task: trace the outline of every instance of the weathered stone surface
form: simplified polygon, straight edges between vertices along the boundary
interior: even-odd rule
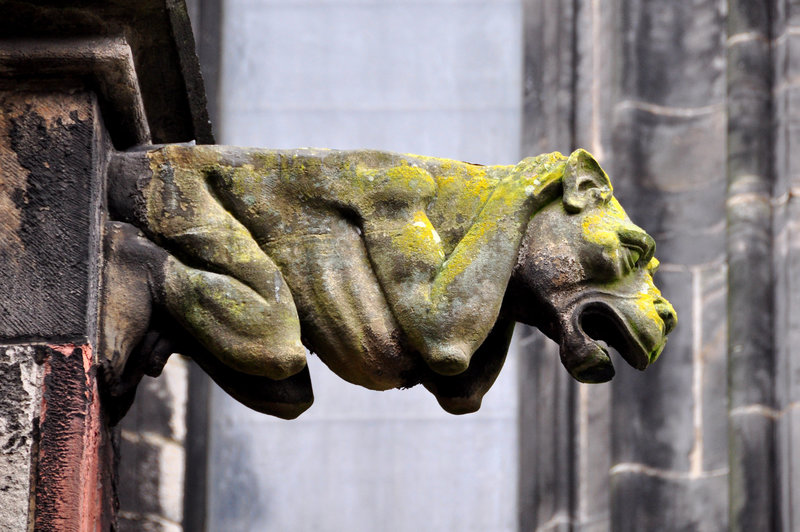
[[[700,295],[700,300],[695,302],[701,310],[700,330],[692,332],[701,336],[696,342],[700,352],[694,353],[696,357],[694,371],[699,371],[701,375],[693,375],[692,391],[693,395],[701,394],[699,404],[695,403],[694,423],[695,441],[694,454],[702,451],[702,455],[695,454],[690,458],[695,460],[695,469],[698,465],[704,471],[716,471],[725,470],[728,466],[728,447],[729,443],[728,420],[728,363],[726,343],[728,333],[727,324],[727,268],[722,263],[697,272]],[[701,409],[698,416],[697,408]]]
[[[557,346],[537,331],[531,329],[531,333],[522,340],[519,377],[521,397],[525,398],[520,404],[520,423],[527,429],[521,433],[520,446],[520,476],[519,480],[520,506],[520,530],[536,530],[564,515],[568,521],[569,511],[573,497],[574,481],[565,473],[576,458],[571,445],[571,438],[576,422],[572,415],[576,392],[575,385],[563,371],[559,362]],[[558,526],[568,526],[562,522]]]
[[[582,384],[577,385],[575,438],[576,442],[572,468],[576,472],[574,494],[574,530],[611,530],[610,494],[608,487],[610,481],[609,472],[612,465],[612,442],[614,436],[611,429],[613,414],[612,383],[598,385]]]
[[[786,204],[785,213],[787,221],[778,241],[782,246],[775,258],[779,263],[776,269],[780,282],[776,283],[776,315],[777,319],[776,330],[777,371],[780,376],[778,389],[783,392],[780,403],[781,407],[800,401],[800,287],[798,281],[800,277],[800,197],[791,197]]]
[[[36,346],[0,346],[0,494],[0,530],[23,530],[28,529],[30,516],[31,481],[36,460],[37,428],[41,404],[41,391],[43,370]]]
[[[733,412],[729,421],[731,434],[730,447],[730,498],[729,502],[730,526],[732,530],[776,530],[780,514],[776,495],[779,485],[776,481],[780,473],[776,470],[775,427],[775,419],[766,412],[753,409]]]
[[[655,114],[644,109],[621,107],[616,112],[614,152],[615,192],[630,209],[631,218],[655,236],[659,246],[659,256],[669,263],[698,264],[713,262],[724,254],[724,242],[725,196],[722,188],[725,181],[724,159],[725,155],[725,115],[721,109],[688,116]]]
[[[800,439],[800,404],[794,403],[784,411],[777,421],[777,450],[776,469],[778,476],[777,483],[781,492],[780,503],[780,521],[778,521],[781,530],[796,530],[800,525],[800,516],[796,510],[800,505],[800,494],[796,488],[797,480],[800,476],[800,449],[797,444]]]
[[[182,357],[172,357],[157,379],[145,378],[138,387],[136,400],[127,415],[120,423],[121,435],[119,453],[119,497],[121,521],[128,527],[151,521],[170,530],[182,522],[185,453],[187,390],[187,361]]]
[[[719,2],[661,2],[653,3],[642,0],[622,0],[618,8],[621,55],[619,79],[620,99],[633,99],[665,106],[696,107],[722,102],[724,98],[725,68],[724,53],[719,44],[725,39],[724,3]]]
[[[778,184],[784,184],[789,187],[800,187],[800,156],[794,148],[794,144],[800,135],[800,86],[794,85],[790,85],[784,88],[786,101],[785,114],[780,119],[785,121],[786,146],[785,159],[779,161],[782,165],[782,177]]]
[[[727,171],[729,178],[729,195],[741,193],[772,194],[773,144],[771,107],[772,103],[771,85],[772,69],[768,61],[770,48],[766,41],[749,37],[745,40],[732,42],[728,47],[728,107]]]
[[[665,355],[643,375],[619,364],[617,379],[612,383],[613,393],[613,418],[612,427],[613,463],[634,463],[667,470],[689,471],[689,456],[694,444],[693,415],[695,406],[691,388],[694,371],[693,334],[691,324],[695,320],[692,289],[693,275],[685,271],[662,271],[657,274],[666,293],[681,311],[681,323],[670,337]],[[663,409],[665,404],[669,404],[669,415],[665,417]]]
[[[800,344],[796,278],[800,278],[797,256],[797,212],[789,213],[800,171],[797,74],[800,70],[799,2],[658,2],[624,1],[602,6],[594,2],[577,2],[578,40],[584,43],[575,60],[579,91],[576,95],[579,138],[597,139],[615,178],[616,192],[635,219],[658,240],[666,296],[675,302],[683,318],[666,351],[676,366],[661,373],[658,364],[639,380],[626,382],[630,370],[622,367],[614,384],[615,449],[629,451],[624,457],[658,469],[638,472],[673,484],[662,502],[650,487],[634,488],[616,497],[612,529],[725,529],[729,513],[735,530],[792,530],[798,526],[791,519],[797,473],[788,465],[797,441],[783,408],[797,398],[796,346]],[[727,498],[724,479],[714,481],[714,497],[698,494],[693,482],[723,475],[730,466],[731,498]],[[685,286],[672,293],[669,275],[685,275]],[[619,463],[614,475],[634,474],[638,464]],[[785,462],[776,466],[773,455],[780,448]],[[647,446],[653,439],[664,442],[652,449]],[[574,523],[575,509],[564,517]],[[775,441],[775,423],[783,440]],[[674,441],[662,434],[676,432]],[[675,512],[674,502],[685,505]]]
[[[20,88],[41,89],[43,84],[27,80],[32,74],[35,79],[80,79],[96,93],[108,132],[114,145],[120,149],[152,142],[134,65],[131,49],[123,37],[99,38],[95,37],[81,38],[73,36],[61,39],[29,40],[6,40],[0,43],[0,83]],[[3,78],[10,78],[16,81],[8,81]],[[63,91],[65,85],[57,88]]]
[[[4,185],[0,193],[3,215],[0,219],[0,288],[4,296],[0,301],[0,339],[52,340],[80,341],[90,327],[90,256],[99,252],[93,245],[93,219],[100,190],[97,172],[99,163],[93,150],[98,117],[94,97],[90,94],[2,92],[0,96],[0,152]]]
[[[35,491],[35,528],[43,530],[76,529],[109,529],[114,520],[113,475],[113,452],[110,433],[104,423],[104,414],[99,398],[98,382],[90,345],[49,345],[42,349],[44,360],[43,399],[39,422],[39,436]]]
[[[525,23],[523,97],[523,114],[526,118],[522,134],[523,153],[532,154],[555,150],[567,152],[574,148],[574,100],[572,90],[574,81],[573,62],[574,53],[573,26],[575,4],[566,2],[525,0],[523,4],[523,15]],[[542,20],[548,20],[547,24],[541,25]]]
[[[91,0],[65,9],[61,2],[32,2],[28,0],[9,0],[0,4],[0,33],[7,39],[55,39],[89,35],[96,37],[125,37],[130,45],[151,132],[155,142],[176,142],[196,140],[203,143],[214,142],[205,106],[205,96],[193,44],[192,32],[183,2],[166,2],[162,0],[135,2]]]
[[[612,473],[612,530],[622,532],[636,532],[644,530],[681,530],[703,532],[716,532],[726,530],[727,514],[727,475],[723,474],[693,478],[683,475],[663,475],[634,471]],[[761,528],[758,530],[771,530],[768,528]]]
[[[92,348],[95,331],[99,222],[102,190],[101,181],[108,142],[103,130],[95,95],[84,91],[28,92],[21,90],[0,93],[1,111],[0,160],[2,166],[0,236],[0,258],[3,264],[0,283],[4,296],[0,302],[0,339],[36,341],[36,361],[42,364],[39,419],[32,419],[26,430],[34,432],[37,445],[30,458],[35,467],[20,465],[22,474],[29,474],[28,495],[34,510],[28,517],[34,528],[44,530],[108,528],[113,521],[112,448],[101,405]],[[18,370],[21,376],[25,365],[19,360],[19,368],[9,368],[9,377]],[[10,389],[5,396],[16,397]],[[27,391],[24,384],[17,394]]]
[[[589,383],[609,380],[614,373],[603,341],[613,344],[630,364],[642,370],[658,356],[676,320],[674,311],[651,281],[657,265],[652,238],[632,224],[612,195],[609,179],[589,153],[579,149],[567,158],[558,152],[529,158],[514,166],[481,166],[449,160],[373,151],[291,150],[172,146],[115,156],[111,200],[116,213],[180,258],[154,255],[150,293],[213,357],[195,357],[229,392],[255,409],[284,417],[296,417],[311,401],[275,408],[261,401],[267,391],[299,386],[311,395],[301,340],[343,379],[375,390],[423,384],[451,414],[474,412],[502,367],[513,320],[538,326],[560,343],[561,360],[575,378]],[[245,386],[223,371],[262,380],[263,386]],[[120,245],[156,247],[133,234]]]
[[[727,2],[728,11],[727,16],[727,32],[729,36],[740,35],[745,33],[754,34],[762,38],[767,38],[771,33],[773,20],[774,12],[775,7],[769,2],[751,2],[747,0],[731,0]]]
[[[729,313],[729,360],[731,389],[730,400],[732,408],[755,403],[772,406],[774,399],[774,388],[773,371],[774,367],[773,336],[766,331],[771,331],[774,318],[773,299],[773,274],[770,261],[763,259],[772,255],[771,209],[767,199],[757,197],[741,199],[734,197],[729,204],[728,227],[728,240],[729,300],[733,307],[744,311]],[[758,309],[758,312],[748,312],[743,309]]]

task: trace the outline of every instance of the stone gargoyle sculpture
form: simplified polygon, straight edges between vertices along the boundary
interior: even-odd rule
[[[603,382],[614,374],[607,346],[613,347],[635,368],[644,369],[658,357],[678,318],[652,281],[657,266],[653,239],[631,222],[615,198],[607,175],[587,151],[540,155],[510,166],[484,166],[449,160],[376,151],[270,150],[209,146],[171,145],[115,154],[109,172],[109,204],[118,222],[110,223],[106,236],[105,315],[101,327],[108,344],[108,372],[135,378],[157,371],[172,350],[189,354],[231,395],[256,410],[286,418],[296,417],[313,402],[305,347],[319,356],[335,373],[350,382],[377,390],[424,385],[447,411],[458,414],[475,411],[503,365],[515,320],[537,327],[560,345],[560,356],[567,370],[580,382]],[[125,395],[124,385],[118,384],[111,394]]]

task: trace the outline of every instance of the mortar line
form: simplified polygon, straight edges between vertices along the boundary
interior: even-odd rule
[[[697,477],[702,473],[703,465],[703,434],[702,419],[703,415],[702,400],[703,365],[702,356],[702,293],[701,280],[702,272],[693,268],[692,275],[692,296],[693,316],[692,361],[693,371],[692,394],[694,402],[693,409],[694,443],[689,455],[690,463],[690,474]]]
[[[706,471],[702,471],[698,474],[694,474],[689,471],[679,471],[662,469],[645,465],[645,464],[633,462],[622,462],[612,467],[610,473],[612,476],[617,474],[632,473],[644,474],[648,476],[674,480],[692,480],[700,478],[712,478],[727,475],[729,471],[728,467]]]
[[[646,112],[655,115],[672,117],[691,118],[710,115],[717,111],[724,109],[724,103],[718,103],[695,107],[687,107],[669,106],[637,100],[627,99],[617,103],[617,109],[623,110],[628,109],[633,109]]]
[[[572,521],[569,516],[565,512],[561,511],[555,514],[547,521],[536,527],[536,532],[544,531],[549,529],[551,530],[555,527],[562,524],[567,525],[571,525]]]

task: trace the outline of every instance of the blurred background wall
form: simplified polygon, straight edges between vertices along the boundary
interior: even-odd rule
[[[286,148],[305,146],[351,149],[366,147],[490,163],[515,163],[520,157],[521,3],[517,0],[443,2],[439,0],[387,2],[277,1],[225,0],[221,25],[217,131],[218,143]],[[379,393],[350,385],[333,374],[314,356],[309,360],[316,404],[296,421],[287,422],[248,410],[214,386],[210,392],[205,505],[207,530],[416,531],[420,530],[509,531],[516,529],[517,399],[515,357],[477,415],[459,418],[446,414],[424,388]]]
[[[448,417],[424,390],[374,393],[342,383],[312,357],[316,404],[298,420],[286,423],[245,410],[175,356],[174,377],[141,387],[135,411],[123,422],[121,465],[121,527],[138,530],[294,530],[472,530],[479,531],[800,530],[800,272],[798,226],[800,60],[800,4],[792,0],[350,0],[190,0],[218,143],[279,147],[381,148],[489,163],[509,163],[529,154],[586,147],[600,159],[632,219],[655,236],[662,265],[657,280],[681,319],[660,362],[642,374],[616,359],[617,377],[608,385],[578,386],[559,365],[556,346],[531,329],[519,327],[511,359],[478,415]]]

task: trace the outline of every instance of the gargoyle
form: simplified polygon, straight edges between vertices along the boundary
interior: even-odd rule
[[[313,399],[304,345],[346,381],[379,390],[423,384],[449,413],[475,412],[503,365],[515,320],[535,326],[559,344],[562,363],[579,382],[603,382],[614,376],[608,345],[633,366],[642,370],[658,357],[677,319],[672,306],[660,295],[651,278],[658,265],[653,239],[631,222],[613,195],[607,175],[587,151],[578,150],[567,158],[556,152],[531,158],[510,166],[484,166],[449,160],[376,151],[277,150],[175,145],[115,154],[109,174],[110,211],[122,222],[109,224],[102,330],[112,354],[106,373],[137,378],[144,372],[154,373],[173,350],[190,354],[230,394],[253,409],[291,419],[309,407]],[[112,394],[125,395],[125,387],[118,383]]]

